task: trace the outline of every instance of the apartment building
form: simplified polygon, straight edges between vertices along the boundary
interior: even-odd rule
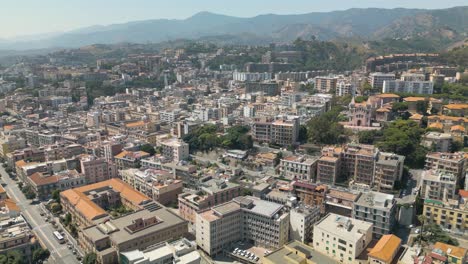
[[[347,189],[330,188],[326,194],[325,199],[326,212],[328,212],[344,216],[351,217],[352,215],[354,203],[359,197],[360,193],[358,192]]]
[[[370,83],[372,87],[376,90],[382,90],[384,83],[384,81],[391,81],[395,80],[395,74],[391,73],[386,73],[376,72],[370,74]]]
[[[436,242],[433,247],[431,254],[431,256],[435,256],[435,259],[443,261],[445,260],[447,264],[465,264],[468,258],[467,254],[468,250],[465,248],[451,245],[440,242]]]
[[[34,173],[27,178],[27,184],[32,187],[33,192],[36,193],[37,198],[44,200],[50,199],[53,191],[58,190],[62,191],[65,190],[82,186],[86,184],[86,180],[84,175],[79,173],[75,170],[67,170],[56,173],[52,175],[44,175],[39,172]]]
[[[52,161],[44,162],[25,162],[24,160],[16,161],[15,166],[17,175],[23,182],[27,182],[27,177],[28,177],[37,172],[39,172],[45,175],[49,175],[70,169],[70,170],[75,169],[78,165],[77,161],[74,159],[69,160],[63,159],[61,160]]]
[[[43,148],[27,147],[29,148],[25,148],[8,153],[5,158],[9,166],[14,167],[15,163],[18,161],[22,160],[26,160],[32,162],[42,162],[46,161],[45,152]]]
[[[199,264],[201,261],[201,255],[197,252],[196,243],[185,238],[182,238],[177,240],[168,242],[163,242],[149,247],[149,248],[142,250],[136,250],[120,253],[121,263],[132,264],[151,264],[168,263]]]
[[[196,217],[195,219],[196,213],[213,206],[227,202],[240,195],[241,193],[241,188],[238,184],[227,182],[224,180],[213,179],[209,177],[198,183],[201,194],[184,193],[179,195],[178,202],[180,215],[189,222],[195,223]]]
[[[176,138],[175,138],[160,142],[160,146],[162,147],[162,155],[166,158],[172,161],[177,162],[181,161],[182,160],[186,160],[189,156],[189,144],[188,144],[183,141]]]
[[[118,169],[121,170],[128,168],[139,168],[140,166],[140,160],[145,158],[150,157],[150,154],[146,152],[142,151],[129,151],[125,150],[120,153],[114,157],[115,163]]]
[[[424,202],[423,214],[426,218],[428,222],[437,224],[445,229],[458,234],[463,235],[468,235],[468,192],[460,189],[460,200],[452,200],[444,201],[429,199],[425,199]]]
[[[345,264],[354,263],[355,259],[365,250],[372,239],[372,223],[346,217],[330,213],[315,224],[314,228],[313,245],[316,250],[333,258]]]
[[[293,179],[310,181],[315,178],[315,173],[317,169],[317,158],[313,158],[302,156],[291,156],[281,159],[280,164],[280,175],[288,179],[293,180]]]
[[[245,240],[259,246],[274,249],[281,247],[288,241],[290,215],[284,209],[283,205],[265,201],[255,197],[247,196],[243,197],[238,197],[229,202],[216,206],[211,209],[196,214],[196,240],[199,247],[211,256],[219,254],[229,245],[234,242],[241,240]]]
[[[456,176],[450,173],[444,171],[426,170],[422,172],[421,179],[422,184],[421,189],[421,197],[425,199],[431,199],[445,201],[449,199],[455,199],[457,182]]]
[[[373,224],[372,234],[374,238],[380,238],[384,235],[391,233],[396,222],[396,218],[395,216],[397,207],[394,195],[371,191],[369,192],[362,193],[354,203],[352,217],[356,219],[368,222]]]
[[[313,236],[313,227],[316,222],[320,219],[321,210],[321,206],[309,206],[302,204],[298,204],[300,205],[290,210],[290,224],[289,239],[295,241],[299,241],[303,243],[307,243],[311,241]]]
[[[380,192],[392,192],[396,181],[400,181],[403,173],[404,163],[405,157],[397,154],[384,152],[380,152],[378,159],[375,164],[375,172],[373,185],[376,190]]]
[[[296,144],[299,134],[300,123],[298,116],[277,116],[276,119],[258,118],[254,120],[252,127],[252,136],[255,141],[275,144],[285,146],[293,145]]]
[[[80,159],[81,172],[85,175],[86,183],[89,184],[100,182],[113,178],[117,177],[118,174],[116,165],[111,161],[107,160],[104,158],[98,158],[94,156],[88,155],[83,155]]]
[[[316,180],[318,183],[322,183],[330,185],[335,185],[336,182],[341,172],[341,158],[339,157],[327,156],[323,156],[318,159],[317,166],[317,176]]]
[[[460,179],[465,175],[468,164],[467,160],[468,156],[465,152],[450,153],[444,152],[434,152],[426,154],[425,167],[426,170],[431,170],[444,171],[450,173],[454,175],[459,179]]]
[[[31,262],[32,260],[33,251],[36,247],[40,246],[31,229],[26,221],[22,216],[18,215],[13,217],[7,216],[2,217],[0,223],[2,227],[0,231],[0,254],[6,256],[8,252],[17,251],[21,254],[22,258],[25,262]],[[3,201],[2,209],[2,213],[6,209]],[[17,208],[17,209],[19,213],[19,208]]]
[[[235,71],[234,73],[233,71],[233,79],[234,81],[243,82],[247,82],[245,81],[252,82],[262,81],[271,80],[272,78],[272,74],[268,72],[261,73],[257,72],[256,73],[244,72],[239,72]]]
[[[183,189],[183,184],[181,180],[175,179],[174,175],[168,172],[154,169],[132,169],[120,170],[121,179],[138,191],[146,195],[161,204],[166,205],[173,203],[177,203],[178,199],[178,195],[182,193]]]
[[[82,145],[80,144],[74,144],[56,143],[56,144],[45,146],[44,145],[44,149],[46,160],[57,160],[65,158],[66,159],[74,157],[84,153],[84,149]]]
[[[448,152],[450,149],[452,141],[452,135],[448,133],[444,133],[436,132],[432,131],[434,132],[429,132],[424,135],[421,144],[427,148],[433,150],[437,152]]]
[[[327,192],[328,188],[326,185],[313,184],[313,183],[301,181],[295,181],[291,184],[293,189],[292,192],[299,200],[303,204],[310,207],[319,207],[322,214],[325,213],[325,196]]]
[[[432,81],[414,81],[394,80],[384,80],[382,89],[382,93],[404,93],[419,94],[423,94],[428,95],[433,94],[433,85],[434,85]]]
[[[315,77],[315,89],[321,93],[328,93],[331,91],[335,91],[337,87],[338,78],[334,77]]]
[[[16,150],[25,148],[26,146],[26,140],[22,138],[12,135],[6,135],[0,138],[0,155],[5,158],[7,154]]]

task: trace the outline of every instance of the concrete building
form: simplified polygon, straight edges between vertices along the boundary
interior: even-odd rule
[[[335,185],[338,176],[340,175],[341,171],[341,158],[339,157],[327,156],[323,156],[319,158],[317,165],[317,179],[316,179],[318,183],[322,183],[330,185]]]
[[[423,94],[428,95],[433,94],[433,82],[429,81],[414,81],[392,80],[386,80],[383,82],[382,93],[404,93],[419,94]]]
[[[260,142],[265,142],[285,146],[293,145],[296,144],[299,134],[300,123],[298,116],[279,116],[274,119],[259,118],[254,120],[252,128],[252,136],[254,140]]]
[[[293,179],[310,181],[315,178],[315,174],[317,167],[317,158],[310,158],[303,156],[291,156],[281,159],[280,164],[280,175],[288,179],[293,180]]]
[[[137,250],[126,252],[121,252],[120,257],[121,263],[130,264],[158,264],[163,263],[186,264],[199,264],[201,261],[201,257],[196,248],[196,243],[190,241],[185,238],[169,242],[165,242],[151,246],[149,248],[142,250]]]
[[[394,195],[371,191],[369,192],[362,193],[354,204],[352,217],[356,219],[373,223],[373,238],[379,238],[387,234],[391,233],[396,221],[396,208],[397,210],[396,201],[393,196]]]
[[[314,249],[334,259],[346,264],[354,263],[356,258],[365,250],[372,239],[372,228],[373,224],[367,222],[346,217],[334,214],[329,214],[315,224],[314,229],[313,243]]]
[[[272,78],[272,74],[268,72],[261,73],[257,72],[256,73],[250,72],[239,72],[235,71],[234,73],[233,71],[233,79],[234,81],[243,82],[253,82],[271,80]]]
[[[421,197],[425,199],[431,199],[445,201],[449,199],[455,199],[457,182],[456,176],[448,172],[443,171],[425,170],[421,176]]]
[[[234,242],[241,240],[245,240],[259,246],[274,249],[281,247],[288,241],[290,215],[285,210],[283,205],[265,201],[255,197],[246,196],[244,197],[238,197],[227,203],[216,206],[211,209],[198,213],[196,217],[196,239],[198,246],[210,256],[217,255]]]
[[[354,96],[356,92],[354,84],[350,82],[342,80],[340,80],[337,85],[336,90],[336,95],[339,96],[343,96],[350,95]]]
[[[0,138],[0,156],[5,157],[6,157],[7,154],[16,150],[22,149],[26,147],[26,140],[22,138],[15,136],[11,135],[7,135]]]
[[[303,243],[307,243],[311,241],[313,236],[313,227],[316,222],[320,219],[321,210],[321,206],[315,206],[311,207],[301,204],[290,211],[290,227],[289,236],[290,240],[294,240],[299,241]]]
[[[162,148],[162,155],[168,159],[175,162],[179,162],[179,161],[187,159],[189,156],[189,144],[186,143],[181,140],[174,138],[169,140],[163,141],[159,144]]]
[[[120,153],[114,157],[114,159],[118,169],[121,170],[128,168],[139,168],[140,166],[140,160],[145,158],[150,157],[150,154],[146,152],[142,151],[129,151],[125,150]]]
[[[329,93],[332,91],[336,91],[337,86],[338,78],[334,77],[316,77],[315,80],[315,89],[321,93]]]
[[[423,137],[421,144],[425,147],[434,151],[439,152],[449,152],[451,146],[452,140],[452,135],[448,133],[432,132],[427,132]]]
[[[133,168],[129,169],[123,170],[120,173],[122,180],[138,191],[146,195],[156,201],[164,205],[168,205],[172,203],[177,205],[178,195],[182,193],[183,189],[183,184],[181,180],[177,180],[174,175],[168,172],[154,169],[138,169]]]
[[[424,202],[423,214],[426,218],[429,223],[433,223],[438,225],[445,229],[460,235],[468,235],[468,222],[466,221],[468,218],[468,192],[466,191],[460,190],[460,200],[452,200],[444,201],[429,199],[425,199]]]
[[[8,252],[14,251],[18,251],[21,255],[23,261],[32,263],[32,254],[34,249],[40,246],[38,242],[31,229],[26,221],[23,217],[19,215],[19,208],[11,201],[4,201],[0,202],[1,208],[2,213],[7,212],[4,210],[10,210],[14,209],[18,211],[18,215],[14,216],[3,216],[0,222],[1,227],[0,232],[0,254],[6,256]],[[9,205],[11,209],[8,208]]]
[[[298,241],[293,241],[274,251],[267,254],[261,258],[261,263],[266,264],[282,264],[286,263],[291,264],[338,264],[339,262],[319,252],[310,246],[306,244],[302,243]]]
[[[325,212],[325,196],[327,192],[328,188],[326,185],[321,185],[303,181],[294,181],[292,184],[293,189],[292,192],[298,199],[300,202],[306,206],[312,207],[316,207],[316,206],[320,208],[320,211],[323,215]]]
[[[440,242],[436,242],[433,247],[431,254],[431,255],[435,257],[435,259],[442,261],[446,260],[447,263],[452,264],[461,264],[465,263],[468,259],[467,253],[468,251],[466,248],[454,246]]]
[[[397,154],[384,152],[380,152],[377,160],[375,164],[375,172],[373,185],[376,190],[380,192],[392,192],[397,181],[401,181],[401,178],[403,173],[404,163],[405,157]]]
[[[87,184],[90,184],[100,182],[114,178],[118,176],[116,164],[103,158],[97,158],[93,156],[89,155],[85,155],[80,159],[81,171],[85,176]]]
[[[370,83],[374,90],[382,90],[384,83],[384,81],[391,81],[395,80],[395,74],[391,73],[386,73],[376,72],[370,74]]]
[[[224,180],[213,179],[209,177],[210,178],[204,179],[197,184],[200,189],[201,194],[184,193],[179,195],[178,202],[180,215],[189,222],[195,223],[195,219],[196,213],[213,206],[227,202],[240,195],[241,193],[241,189],[239,185],[234,183],[224,181]]]
[[[466,172],[467,162],[467,157],[466,153],[462,152],[453,153],[441,152],[434,152],[426,154],[425,169],[428,170],[432,170],[443,171],[454,174],[459,180],[464,176]]]
[[[36,195],[38,199],[46,200],[51,198],[53,191],[57,190],[61,191],[82,186],[86,184],[86,179],[84,175],[79,173],[75,170],[57,172],[52,175],[44,175],[39,172],[37,172],[29,176],[26,183],[31,187],[33,191]]]
[[[112,179],[106,181],[64,191],[60,194],[63,211],[70,214],[80,229],[78,243],[85,252],[94,252],[97,256],[97,263],[108,264],[119,263],[120,253],[137,250],[144,250],[151,246],[168,240],[180,238],[187,233],[187,222],[150,198],[135,190],[129,185],[118,179]],[[130,212],[117,218],[110,217],[109,209],[120,206],[124,207]]]

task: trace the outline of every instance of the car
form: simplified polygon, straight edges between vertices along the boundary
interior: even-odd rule
[[[259,257],[257,255],[254,260],[257,261],[259,260]]]
[[[415,232],[417,234],[421,233],[420,232],[420,229],[416,229]]]
[[[73,248],[72,245],[68,244],[68,248],[71,249]]]
[[[41,211],[40,214],[40,216],[45,216],[45,213]]]
[[[77,252],[74,248],[74,250],[72,250],[72,252],[75,256],[77,253]]]

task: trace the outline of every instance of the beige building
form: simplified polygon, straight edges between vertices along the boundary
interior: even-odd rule
[[[297,141],[299,135],[299,131],[300,125],[298,116],[279,116],[274,119],[263,118],[256,118],[253,123],[252,130],[252,136],[255,141],[271,143],[284,146],[294,145]]]
[[[309,181],[313,180],[315,177],[315,172],[317,168],[317,159],[300,156],[291,156],[285,158],[281,160],[280,165],[280,175],[288,179],[306,180]]]
[[[9,153],[19,149],[25,148],[26,146],[26,140],[22,138],[19,138],[15,136],[11,135],[12,136],[6,135],[1,138],[0,139],[0,156],[4,157]]]
[[[449,199],[455,199],[457,182],[456,176],[450,173],[443,171],[426,170],[422,172],[421,179],[422,184],[421,189],[421,197],[425,199],[433,199],[437,200],[446,201]]]
[[[338,264],[339,262],[319,252],[310,246],[306,244],[302,243],[298,241],[292,241],[282,247],[281,248],[267,254],[260,259],[263,264],[282,264],[286,263],[291,264]]]
[[[189,144],[186,143],[181,140],[175,138],[164,141],[159,144],[162,148],[162,152],[163,156],[172,161],[177,162],[187,159],[189,156]]]
[[[125,150],[120,153],[114,157],[114,159],[118,169],[121,170],[128,168],[136,168],[140,167],[140,160],[145,158],[150,157],[150,154],[146,152],[142,151],[127,151]]]
[[[346,217],[334,214],[329,214],[315,224],[314,228],[313,245],[314,249],[345,264],[354,263],[356,258],[365,250],[372,239],[372,228],[373,224],[367,222]]]
[[[177,180],[174,175],[168,172],[154,169],[133,169],[120,170],[121,179],[127,183],[135,189],[141,192],[156,201],[164,205],[167,205],[173,203],[177,204],[178,199],[178,195],[182,193],[183,189],[183,184],[181,180]]]
[[[249,196],[238,197],[229,202],[214,207],[205,211],[198,213],[196,217],[196,239],[198,246],[208,254],[212,256],[220,253],[234,242],[241,240],[245,240],[259,246],[274,249],[281,247],[288,241],[289,227],[289,214],[282,205],[266,201]]]
[[[464,152],[451,153],[443,152],[434,152],[426,154],[425,170],[436,170],[443,171],[454,174],[460,180],[464,175],[468,166],[468,162],[466,162],[468,155]]]
[[[337,87],[338,78],[332,77],[316,77],[315,80],[315,89],[321,93],[328,93],[332,91],[335,91]]]
[[[392,153],[380,152],[378,159],[375,164],[375,172],[373,185],[375,190],[382,192],[392,192],[394,188],[396,181],[400,181],[403,173],[404,163],[405,157],[403,156]]]

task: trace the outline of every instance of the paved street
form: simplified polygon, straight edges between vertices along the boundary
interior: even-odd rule
[[[44,220],[40,213],[42,209],[37,205],[32,205],[29,200],[28,201],[19,189],[16,182],[10,178],[2,166],[0,166],[1,182],[2,184],[6,184],[5,188],[10,198],[14,199],[21,210],[23,215],[30,225],[34,233],[39,239],[48,249],[51,253],[48,263],[68,264],[79,263],[74,254],[68,249],[66,244],[60,244],[55,238],[53,234],[55,230],[52,225]]]

